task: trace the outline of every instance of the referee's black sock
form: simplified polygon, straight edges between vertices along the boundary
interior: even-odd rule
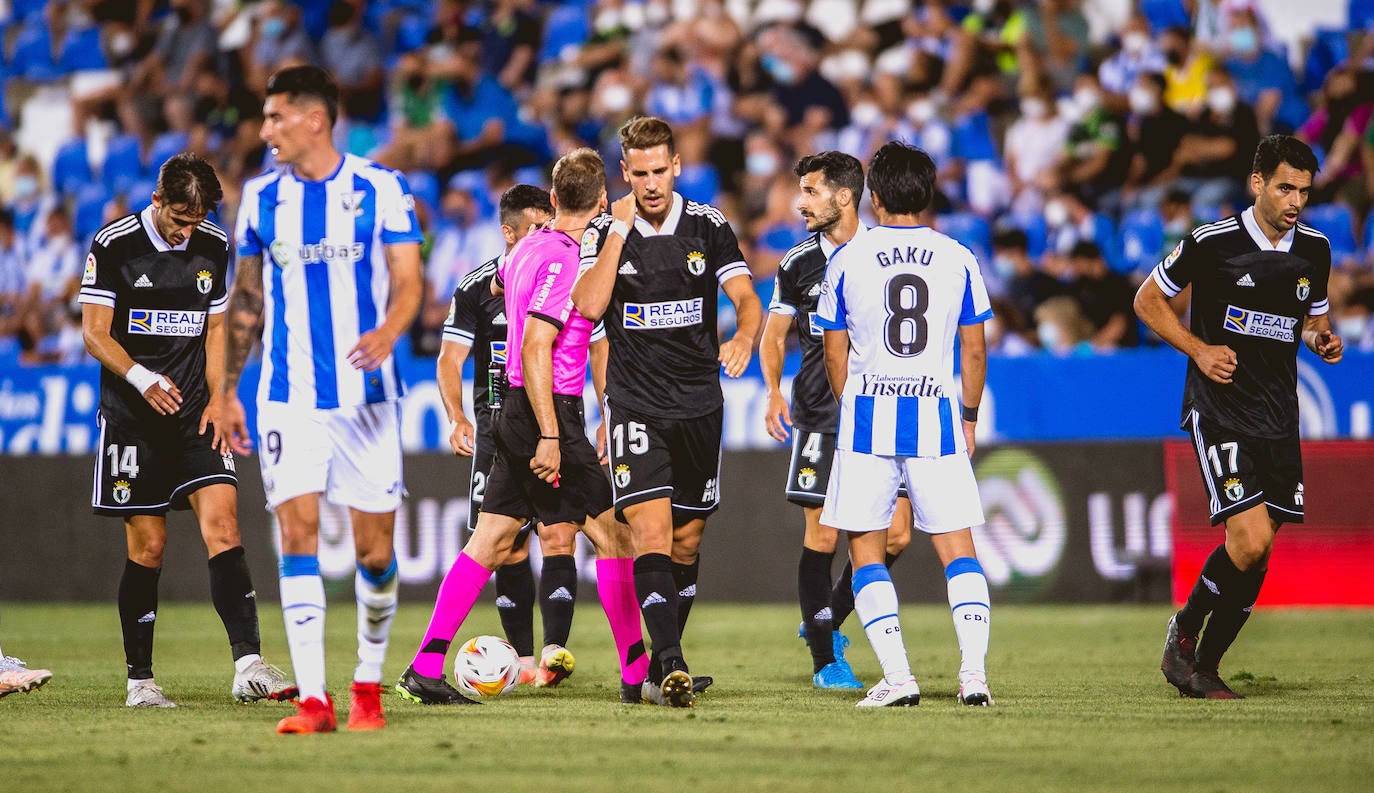
[[[1231,560],[1223,541],[1208,557],[1185,604],[1176,617],[1176,624],[1181,636],[1196,636],[1201,632],[1205,618],[1222,604],[1226,592],[1242,575]]]
[[[148,568],[127,559],[118,592],[118,605],[129,680],[152,679],[152,650],[158,598],[157,590],[160,568]]]
[[[231,647],[231,653],[234,661],[247,654],[261,654],[258,616],[256,608],[256,597],[243,546],[237,546],[211,557],[208,562],[211,599],[225,628]]]
[[[685,634],[685,627],[696,596],[700,562],[699,555],[691,564],[671,563],[672,578],[678,594],[678,611],[677,620],[679,632],[679,638]]]
[[[573,619],[577,592],[577,574],[574,556],[569,555],[544,556],[539,587],[540,608],[543,621],[543,639],[546,646],[552,644],[565,646],[568,640]]]
[[[1254,568],[1239,573],[1231,585],[1222,591],[1221,601],[1214,609],[1198,646],[1196,668],[1200,670],[1215,671],[1218,667],[1222,657],[1232,644],[1248,619],[1263,583],[1268,568]]]
[[[665,554],[645,554],[636,558],[634,562],[635,587],[642,615],[651,641],[654,660],[658,662],[657,668],[651,668],[648,679],[656,684],[662,681],[662,668],[675,668],[670,665],[674,657],[680,661],[682,656],[678,623],[678,598],[671,571],[670,557]]]
[[[852,563],[847,562],[831,593],[832,626],[834,630],[839,630],[844,622],[854,610],[854,594],[852,588]],[[889,570],[899,556],[888,553],[885,558],[885,565]]]
[[[831,569],[834,553],[826,553],[803,547],[798,569],[798,592],[805,635],[813,660],[813,673],[834,662],[831,599]],[[849,599],[852,605],[852,593]]]
[[[506,637],[521,657],[530,657],[534,656],[533,637],[533,608],[536,595],[536,586],[528,558],[521,561],[498,568],[495,575],[496,605]]]

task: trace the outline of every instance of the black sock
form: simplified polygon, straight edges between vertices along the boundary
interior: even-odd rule
[[[677,614],[678,606],[677,591],[673,584],[670,557],[665,554],[646,554],[634,559],[635,587],[641,610],[652,646],[652,656],[649,680],[655,683],[661,682],[663,667],[668,666],[674,658],[680,660],[682,656]]]
[[[826,553],[803,547],[798,570],[798,592],[806,639],[813,659],[813,672],[818,672],[825,666],[834,662],[831,600],[831,569],[834,553]]]
[[[152,653],[158,594],[157,587],[161,569],[145,567],[127,559],[120,583],[118,595],[118,605],[129,679],[135,680],[152,678]]]
[[[260,654],[261,650],[256,598],[243,546],[237,546],[220,553],[208,560],[210,589],[212,601],[226,630],[234,660],[249,654]]]
[[[844,622],[854,609],[854,594],[852,590],[852,562],[847,562],[831,593],[831,621],[833,630],[839,631]],[[898,556],[888,553],[885,558],[885,566],[889,569],[893,566]]]
[[[685,633],[685,629],[696,595],[700,561],[699,557],[691,563],[686,565],[675,562],[671,564],[672,578],[678,594],[678,615],[677,619],[680,639]]]
[[[543,621],[543,636],[545,645],[556,644],[564,647],[568,640],[573,619],[577,590],[577,574],[574,556],[569,555],[544,556],[539,587],[540,610]]]
[[[536,595],[536,586],[528,558],[520,562],[500,567],[495,573],[496,604],[506,638],[521,657],[533,656],[533,608]]]
[[[1223,656],[1234,641],[1248,619],[1263,583],[1267,569],[1253,569],[1237,573],[1237,577],[1230,586],[1222,590],[1220,601],[1214,608],[1198,647],[1196,669],[1208,671],[1216,671]]]
[[[1222,603],[1223,593],[1242,575],[1230,559],[1223,542],[1208,557],[1183,608],[1177,613],[1176,624],[1181,636],[1196,636],[1201,632],[1205,618]]]

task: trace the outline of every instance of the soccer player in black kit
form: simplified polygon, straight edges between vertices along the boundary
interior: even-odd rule
[[[584,317],[603,319],[610,345],[604,411],[616,509],[630,525],[634,543],[634,575],[644,621],[652,641],[653,657],[643,691],[646,701],[688,708],[694,701],[693,681],[682,653],[681,636],[696,594],[700,544],[707,517],[718,507],[723,400],[718,373],[737,378],[747,367],[763,312],[734,233],[718,208],[686,200],[672,188],[682,169],[669,124],[655,117],[636,117],[621,127],[622,173],[632,192],[613,203],[611,214],[595,219],[582,238],[583,274],[573,292],[574,303]],[[723,290],[737,311],[737,330],[731,339],[719,342],[716,325],[717,289]]]
[[[1161,668],[1166,679],[1188,698],[1240,699],[1218,676],[1219,663],[1245,623],[1262,587],[1276,533],[1283,523],[1302,523],[1304,506],[1295,359],[1302,344],[1330,365],[1342,360],[1343,343],[1330,327],[1327,289],[1331,258],[1328,239],[1297,219],[1309,197],[1318,161],[1308,146],[1290,135],[1263,138],[1256,149],[1250,181],[1256,203],[1239,214],[1195,229],[1153,271],[1137,293],[1134,306],[1139,317],[1168,343],[1188,355],[1181,426],[1192,434],[1209,499],[1212,525],[1225,524],[1225,540],[1208,558],[1184,607],[1169,620]],[[1185,328],[1167,301],[1191,284],[1191,328]]]
[[[150,207],[112,222],[95,233],[79,291],[86,348],[101,364],[100,437],[97,449],[92,505],[97,514],[123,516],[129,553],[117,596],[128,671],[127,707],[176,707],[153,681],[152,648],[158,600],[157,588],[167,536],[166,515],[169,509],[194,509],[208,553],[211,597],[228,634],[236,671],[231,691],[236,700],[290,699],[297,687],[261,657],[255,594],[239,533],[236,509],[237,483],[231,450],[214,448],[214,426],[218,413],[220,362],[224,356],[228,246],[226,232],[205,218],[222,198],[221,186],[210,164],[192,153],[176,154],[161,167]]]
[[[803,620],[800,633],[807,642],[813,659],[813,683],[821,689],[864,689],[843,654],[848,641],[838,628],[853,610],[852,565],[847,565],[831,591],[831,568],[839,533],[819,523],[836,446],[839,412],[825,367],[821,328],[813,322],[829,255],[863,229],[857,210],[864,186],[863,166],[855,157],[834,150],[803,157],[793,169],[799,180],[798,209],[812,234],[788,251],[780,263],[760,345],[760,364],[769,399],[765,420],[770,436],[785,442],[792,428],[792,453],[785,493],[788,500],[804,509],[805,533],[798,571],[798,594]],[[888,533],[888,566],[911,540],[912,515],[903,491]],[[780,387],[787,332],[795,323],[803,360],[793,380],[790,410]]]

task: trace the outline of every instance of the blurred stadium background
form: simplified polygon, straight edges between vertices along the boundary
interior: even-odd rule
[[[1129,309],[1134,286],[1191,227],[1248,204],[1244,180],[1256,139],[1271,132],[1294,132],[1317,148],[1324,164],[1305,220],[1331,238],[1333,320],[1349,351],[1336,368],[1299,356],[1310,525],[1281,534],[1274,575],[1321,573],[1303,589],[1271,582],[1261,603],[1374,604],[1374,594],[1355,583],[1374,561],[1374,499],[1362,484],[1374,477],[1370,406],[1374,388],[1374,0],[1308,0],[1300,8],[1274,0],[491,0],[236,2],[232,0],[0,1],[0,544],[32,550],[0,567],[0,600],[106,600],[114,593],[123,545],[115,523],[88,514],[99,369],[84,353],[74,298],[89,238],[104,222],[147,205],[160,163],[188,148],[215,162],[227,190],[218,220],[232,230],[241,181],[272,164],[258,136],[265,76],[284,64],[313,61],[332,69],[345,91],[337,145],[406,172],[426,231],[427,303],[399,358],[410,388],[403,414],[410,494],[397,544],[410,603],[429,599],[466,531],[466,464],[447,455],[433,364],[448,297],[460,276],[501,250],[495,199],[514,182],[547,183],[547,168],[562,151],[588,144],[618,162],[617,126],[635,113],[652,112],[673,122],[684,166],[679,192],[720,206],[735,225],[765,303],[779,257],[805,233],[794,208],[797,156],[834,147],[864,159],[887,138],[910,139],[931,153],[940,167],[940,197],[931,221],[979,254],[998,312],[977,464],[990,523],[978,531],[979,548],[1001,601],[1168,602],[1173,579],[1189,581],[1217,536],[1205,526],[1192,451],[1176,428],[1184,360],[1138,327]],[[713,522],[701,592],[715,600],[792,600],[800,515],[781,498],[787,455],[763,432],[764,386],[756,367],[727,384],[724,510]],[[241,516],[260,590],[275,595],[273,548],[254,461],[243,461]],[[170,545],[163,597],[203,599],[199,544],[186,534]],[[904,599],[942,601],[933,559],[897,566]],[[353,568],[337,521],[321,552],[343,595]]]

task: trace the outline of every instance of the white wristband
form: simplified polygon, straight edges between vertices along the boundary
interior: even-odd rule
[[[608,236],[618,234],[622,237],[622,240],[627,240],[631,228],[625,222],[619,219],[615,219],[607,231]]]
[[[144,394],[150,388],[162,380],[162,376],[149,370],[142,365],[135,363],[128,371],[125,376],[126,381],[136,388],[140,394]]]

